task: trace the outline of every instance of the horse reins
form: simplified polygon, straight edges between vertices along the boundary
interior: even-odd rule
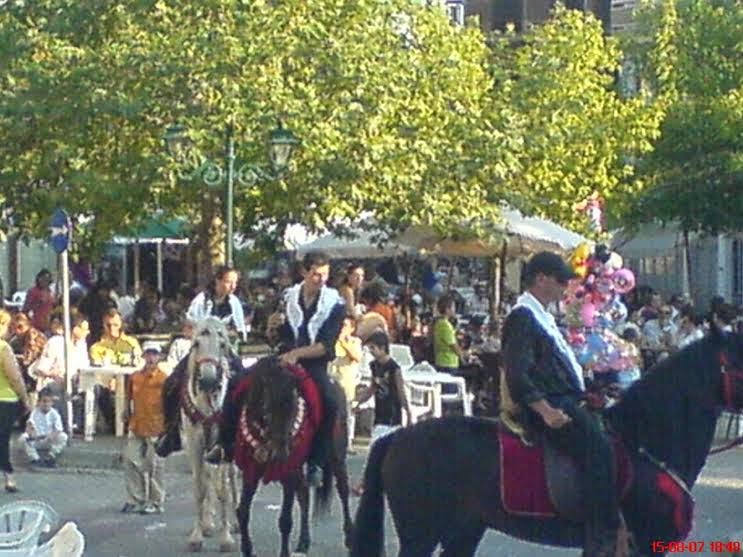
[[[739,380],[743,380],[743,372],[738,370],[729,370],[730,363],[726,354],[720,353],[719,357],[722,377],[722,395],[725,409],[738,414],[739,410],[735,408],[734,404],[735,396],[735,381]],[[710,451],[709,454],[717,454],[729,450],[738,446],[743,445],[743,435],[741,435],[721,447],[716,448]]]

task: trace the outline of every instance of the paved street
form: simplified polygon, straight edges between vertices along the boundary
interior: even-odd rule
[[[149,517],[122,515],[118,512],[123,500],[123,475],[117,471],[78,473],[62,471],[50,473],[19,472],[18,480],[22,493],[17,496],[43,499],[51,503],[60,513],[63,519],[76,521],[86,536],[88,557],[133,557],[186,555],[186,539],[191,525],[192,507],[189,475],[177,472],[168,474],[167,483],[169,494],[166,513],[160,516]],[[695,527],[690,539],[709,541],[723,539],[732,532],[743,530],[742,504],[743,482],[740,478],[740,471],[743,467],[743,449],[728,455],[714,457],[706,469],[701,482],[695,489],[697,504]],[[276,555],[278,550],[277,513],[279,501],[279,488],[270,486],[261,491],[256,500],[253,528],[257,554],[261,557]],[[494,532],[489,532],[480,547],[478,555],[491,557],[524,556],[577,556],[579,552],[571,550],[554,550],[517,542]],[[339,514],[335,508],[333,517],[314,528],[315,541],[310,554],[320,557],[341,557],[347,555],[340,544]],[[352,474],[357,478],[363,466],[364,455],[351,457]],[[215,540],[208,540],[204,555],[218,555]],[[388,534],[388,549],[391,556],[396,554],[396,537]],[[2,492],[0,503],[8,502],[12,497]],[[387,533],[392,531],[388,520]]]

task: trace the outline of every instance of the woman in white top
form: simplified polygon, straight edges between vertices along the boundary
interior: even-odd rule
[[[234,293],[238,284],[239,274],[237,270],[228,266],[222,266],[217,269],[214,281],[205,291],[198,294],[192,301],[187,312],[187,317],[196,324],[209,315],[219,317],[224,323],[238,332],[242,340],[247,340],[247,329],[241,303]]]

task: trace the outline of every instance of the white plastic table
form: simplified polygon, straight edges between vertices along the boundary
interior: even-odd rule
[[[126,377],[138,371],[140,367],[111,365],[96,367],[84,367],[79,369],[79,380],[80,390],[85,392],[85,414],[84,437],[86,441],[93,441],[96,422],[96,401],[94,389],[96,385],[108,385],[108,379],[115,378],[116,382],[115,397],[115,433],[117,437],[122,437],[124,433],[123,413],[126,401]]]

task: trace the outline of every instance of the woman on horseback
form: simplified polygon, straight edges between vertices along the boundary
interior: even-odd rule
[[[209,316],[217,317],[230,328],[236,331],[242,340],[246,340],[247,333],[242,306],[238,298],[234,295],[239,277],[238,271],[231,266],[220,266],[217,271],[213,282],[205,291],[198,294],[191,303],[186,316],[192,323],[197,323]],[[180,412],[179,396],[186,378],[186,357],[175,368],[164,385],[163,396],[165,423],[165,432],[157,442],[157,454],[162,457],[166,457],[173,452],[181,450],[180,425],[179,416]],[[242,365],[237,355],[233,353],[230,364],[231,370],[242,371]]]

